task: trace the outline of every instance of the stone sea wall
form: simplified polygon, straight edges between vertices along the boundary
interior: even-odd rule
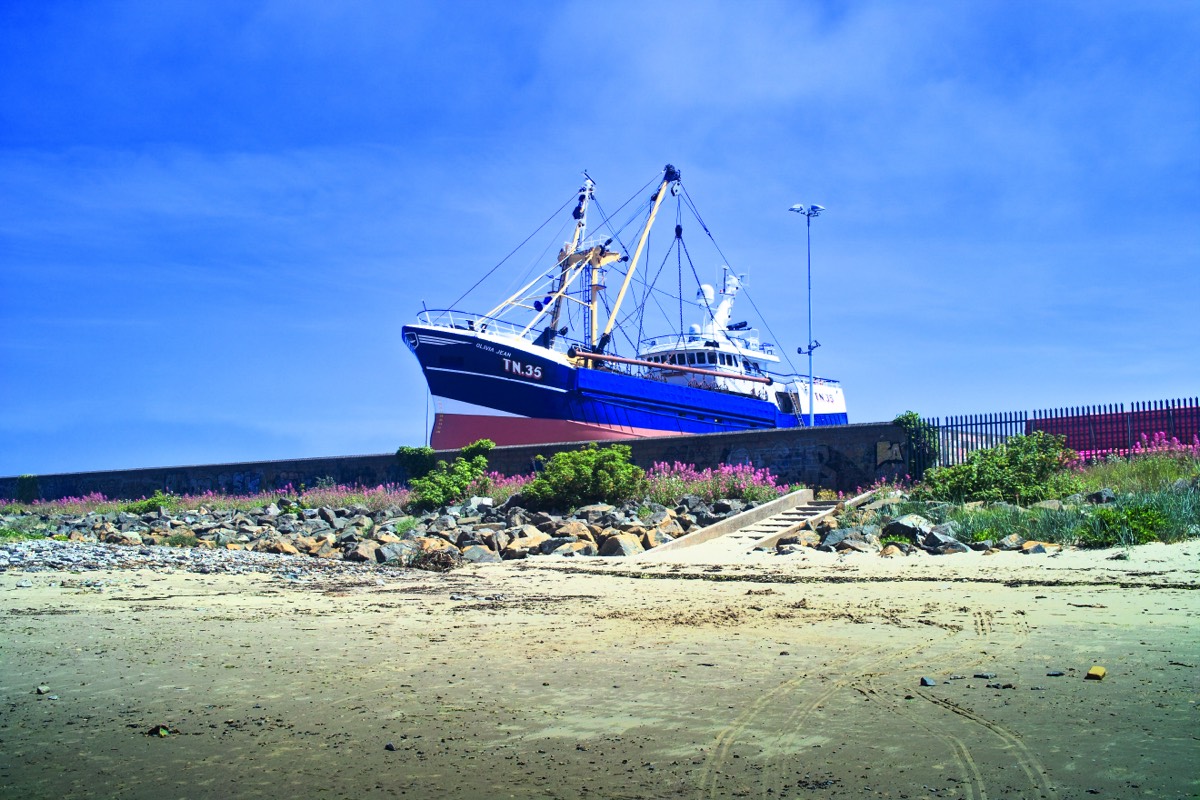
[[[647,469],[655,462],[684,462],[702,469],[731,463],[766,467],[787,482],[802,482],[811,487],[850,492],[884,477],[902,476],[908,472],[907,441],[904,430],[890,423],[871,423],[843,426],[727,433],[628,440],[634,463]],[[405,477],[393,453],[384,454],[38,475],[40,498],[49,500],[98,492],[115,499],[134,499],[152,494],[156,490],[186,493],[220,492],[246,494],[332,479],[336,484],[373,486],[404,481]],[[579,448],[578,442],[561,444],[495,448],[489,455],[490,468],[507,475],[533,472],[536,456]],[[17,477],[0,477],[0,498],[15,499]],[[452,459],[454,450],[441,454]]]

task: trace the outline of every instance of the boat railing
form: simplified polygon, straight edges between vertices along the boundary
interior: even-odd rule
[[[482,314],[449,309],[426,309],[418,314],[418,322],[430,326],[512,338],[518,338],[528,342],[533,342],[540,331],[534,330],[523,334],[524,327],[519,325]],[[570,347],[582,343],[563,336],[557,336],[549,349],[565,354]]]
[[[789,386],[797,384],[807,387],[808,379],[808,375],[781,375],[777,373],[768,373],[780,383],[785,384]],[[814,376],[813,379],[814,384],[835,387],[840,386],[840,381],[831,379]]]
[[[727,332],[722,338],[727,339],[730,344],[744,352],[759,353],[766,355],[776,355],[775,345],[771,343],[764,343],[759,340],[759,333],[757,329],[751,329],[746,331],[738,331],[737,335]],[[646,337],[645,346],[668,346],[677,347],[689,344],[712,341],[712,337],[701,333],[688,333],[683,334],[673,333]]]

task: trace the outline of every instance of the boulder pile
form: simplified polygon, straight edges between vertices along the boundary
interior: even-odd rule
[[[754,506],[738,500],[718,501],[708,506],[695,496],[684,497],[679,506],[669,508],[651,503],[629,503],[619,507],[603,504],[585,506],[566,516],[522,509],[518,495],[498,507],[488,497],[474,497],[464,503],[414,518],[395,507],[372,511],[363,506],[303,508],[286,499],[251,510],[160,510],[144,514],[94,512],[80,516],[48,514],[29,521],[29,514],[0,516],[0,527],[19,528],[70,541],[95,542],[133,546],[170,545],[249,551],[363,562],[388,563],[448,568],[463,563],[486,563],[540,556],[603,557],[635,555]]]
[[[813,529],[806,529],[782,538],[775,544],[775,552],[781,555],[792,555],[810,547],[823,552],[848,553],[874,553],[887,557],[923,552],[932,555],[948,555],[973,551],[982,551],[989,554],[1004,551],[1019,551],[1029,554],[1049,553],[1061,550],[1061,545],[1024,539],[1015,533],[996,541],[963,542],[959,538],[958,524],[952,521],[937,525],[919,514],[908,514],[895,519],[881,518],[880,523],[840,527],[837,519],[827,518],[818,521]]]

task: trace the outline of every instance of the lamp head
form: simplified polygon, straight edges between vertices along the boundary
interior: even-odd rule
[[[790,211],[802,214],[810,218],[818,216],[826,209],[823,206],[814,204],[812,205],[796,204],[789,209]]]

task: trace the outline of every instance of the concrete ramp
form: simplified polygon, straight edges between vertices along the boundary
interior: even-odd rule
[[[757,549],[771,549],[781,539],[836,512],[839,507],[853,507],[865,502],[872,494],[866,493],[847,501],[831,500],[814,501],[812,490],[805,489],[784,496],[645,552],[632,559],[640,562],[681,563],[721,563],[738,560]]]

